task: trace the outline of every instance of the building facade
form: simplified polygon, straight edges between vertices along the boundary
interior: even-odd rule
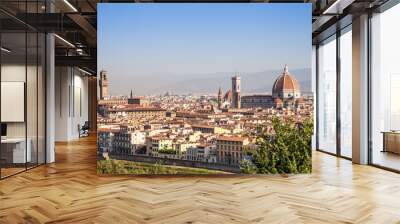
[[[147,149],[146,151],[148,155],[153,156],[158,156],[159,152],[159,150],[163,150],[172,149],[172,139],[167,138],[169,137],[159,136],[153,136],[155,137],[150,137],[146,138],[146,145]]]
[[[221,136],[216,139],[216,143],[217,157],[218,162],[223,163],[234,165],[236,165],[240,163],[240,162],[244,157],[244,150],[247,145],[249,145],[249,141],[248,138],[244,137],[228,136]]]

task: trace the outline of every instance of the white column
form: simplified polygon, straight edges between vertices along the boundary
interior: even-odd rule
[[[72,108],[71,106],[73,97],[71,97],[72,91],[72,68],[63,66],[57,66],[55,70],[56,75],[55,80],[55,128],[56,126],[55,135],[55,141],[67,141],[71,140],[71,126]]]
[[[54,142],[55,126],[55,43],[53,34],[47,34],[46,39],[46,61],[47,65],[46,70],[46,126],[46,163],[50,163],[55,162],[55,146]]]
[[[354,163],[361,164],[368,164],[368,15],[365,14],[353,19],[352,30],[352,65],[352,92],[353,96],[352,105],[352,159]]]

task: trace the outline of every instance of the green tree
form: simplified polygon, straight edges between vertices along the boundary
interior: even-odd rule
[[[245,159],[240,162],[240,168],[242,173],[249,174],[256,174],[257,172],[257,168],[252,162],[252,161]]]
[[[311,139],[313,131],[313,124],[311,119],[307,119],[301,123],[297,123],[292,120],[283,121],[278,118],[273,118],[272,122],[274,133],[272,134],[266,134],[257,139],[257,149],[253,151],[249,152],[252,162],[256,168],[256,173],[265,174],[290,173],[296,174],[297,173],[311,173],[312,168],[311,147]],[[245,164],[245,166],[241,167],[243,171],[247,172],[249,164]]]

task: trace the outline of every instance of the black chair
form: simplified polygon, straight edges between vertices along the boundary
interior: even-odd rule
[[[89,136],[89,132],[90,126],[89,121],[85,121],[84,125],[83,126],[79,128],[79,138],[81,137],[85,137]]]

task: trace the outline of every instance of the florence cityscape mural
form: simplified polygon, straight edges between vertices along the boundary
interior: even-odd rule
[[[145,5],[104,4],[99,6],[99,40],[98,71],[100,69],[97,120],[97,173],[102,174],[156,174],[248,174],[311,173],[311,137],[313,133],[314,100],[311,90],[311,39],[310,6],[306,4],[283,5],[279,4],[161,4]]]

